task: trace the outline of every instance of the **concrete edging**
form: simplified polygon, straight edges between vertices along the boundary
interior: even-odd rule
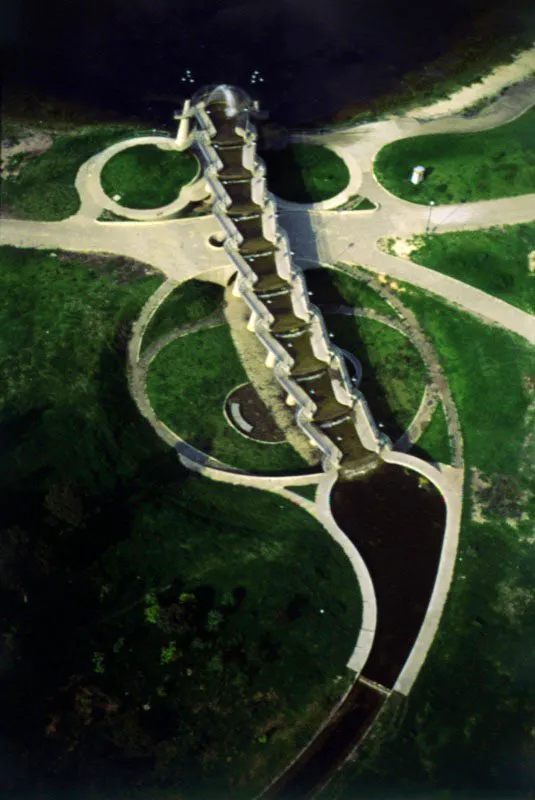
[[[441,492],[446,504],[446,522],[439,564],[432,593],[420,631],[411,651],[392,689],[404,695],[409,693],[417,678],[434,640],[444,608],[454,572],[461,526],[462,508],[462,493],[465,470],[447,465],[434,466],[414,456],[393,451],[383,453],[383,458],[386,463],[394,464],[416,471],[430,481]]]

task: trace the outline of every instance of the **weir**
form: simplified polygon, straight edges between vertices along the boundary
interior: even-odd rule
[[[257,132],[250,119],[259,109],[242,89],[224,84],[206,87],[185,103],[180,125],[181,132],[179,149],[190,147],[200,159],[206,181],[214,198],[213,211],[225,235],[223,246],[230,261],[237,269],[232,293],[242,298],[250,312],[247,328],[259,338],[266,351],[266,363],[286,395],[288,405],[294,406],[296,423],[320,452],[323,470],[337,469],[347,478],[379,462],[380,451],[392,448],[392,443],[377,427],[364,397],[351,380],[343,353],[330,340],[322,314],[310,301],[303,270],[293,262],[287,234],[278,223],[276,202],[267,189],[265,164],[257,155]]]

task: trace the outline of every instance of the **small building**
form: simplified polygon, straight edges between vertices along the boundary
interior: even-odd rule
[[[425,175],[425,171],[426,171],[424,166],[419,165],[414,167],[412,172],[411,181],[414,185],[420,184],[424,179]]]

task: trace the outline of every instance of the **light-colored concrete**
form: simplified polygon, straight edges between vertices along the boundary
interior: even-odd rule
[[[156,221],[170,218],[187,206],[189,202],[208,196],[209,192],[205,188],[205,182],[202,177],[199,181],[200,163],[194,179],[181,189],[177,198],[167,205],[153,209],[138,209],[128,208],[118,203],[104,192],[101,182],[101,173],[107,162],[119,153],[131,148],[143,145],[154,145],[163,150],[178,150],[175,138],[158,135],[152,136],[148,135],[133,138],[116,143],[93,156],[80,167],[75,180],[75,186],[80,197],[81,206],[76,216],[96,219],[105,209],[120,216],[139,221]]]
[[[433,118],[458,112],[472,105],[485,97],[491,97],[510,85],[526,79],[535,72],[535,48],[530,48],[519,55],[509,64],[500,65],[480,81],[457,91],[448,98],[434,103],[429,106],[413,109],[412,114],[422,119]]]
[[[437,631],[451,583],[455,566],[461,524],[464,470],[441,464],[436,467],[409,454],[390,451],[382,456],[386,462],[414,470],[419,473],[436,486],[443,496],[446,504],[446,523],[440,560],[437,575],[429,604],[418,637],[404,666],[394,686],[394,690],[406,695],[409,693],[422,667]]]

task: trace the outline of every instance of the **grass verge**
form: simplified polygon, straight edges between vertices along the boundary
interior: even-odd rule
[[[421,136],[400,140],[387,145],[379,152],[374,165],[376,177],[388,190],[397,196],[416,203],[429,204],[431,200],[438,204],[459,203],[508,197],[535,192],[535,109],[530,109],[519,118],[507,124],[490,130],[474,133]],[[426,177],[420,185],[413,185],[410,180],[413,167],[420,164],[426,167]]]
[[[126,269],[113,258],[99,257],[90,265],[64,253],[65,261],[42,251],[0,249],[1,325],[0,364],[6,383],[1,402],[0,498],[2,510],[0,586],[3,645],[0,736],[10,742],[10,767],[3,777],[4,790],[29,794],[107,790],[116,796],[126,790],[157,800],[169,785],[189,796],[213,796],[220,791],[250,796],[293,756],[345,686],[345,664],[355,642],[360,618],[360,602],[351,566],[340,549],[310,515],[280,498],[253,490],[214,483],[186,472],[140,417],[127,391],[124,356],[131,323],[162,279]]]
[[[316,497],[318,486],[317,484],[308,484],[310,485],[288,487],[290,491],[303,497],[313,502],[314,502]]]
[[[101,180],[104,191],[111,197],[120,193],[119,204],[125,207],[140,209],[151,209],[169,204],[177,198],[182,187],[191,182],[199,172],[199,161],[190,151],[163,150],[155,145],[139,145],[120,152],[106,163],[101,174]]]
[[[416,444],[412,447],[410,451],[412,455],[418,456],[430,461],[447,464],[451,463],[451,449],[447,424],[442,404],[439,404],[434,413],[430,422],[427,426]]]

